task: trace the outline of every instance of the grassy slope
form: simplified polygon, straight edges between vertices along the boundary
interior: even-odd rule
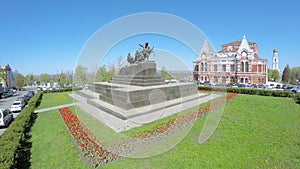
[[[171,150],[161,155],[149,158],[139,159],[126,158],[105,166],[105,168],[300,168],[300,162],[300,127],[300,106],[295,104],[292,99],[257,96],[245,95],[240,95],[226,104],[225,110],[220,123],[216,131],[210,139],[204,144],[199,144],[197,140],[205,120],[204,118],[198,121],[193,127],[187,137]],[[52,111],[48,113],[40,113],[32,130],[32,168],[87,168],[86,164],[81,161],[75,148],[69,137],[57,111]],[[82,120],[94,121],[88,117],[90,116],[81,117]],[[92,128],[94,122],[85,125]],[[96,136],[99,135],[94,128]],[[138,131],[141,129],[134,129]]]
[[[39,113],[38,117],[32,128],[31,133],[32,136],[30,141],[32,142],[31,155],[31,168],[35,169],[41,169],[41,168],[45,169],[50,168],[48,169],[59,168],[88,168],[87,164],[86,164],[81,160],[77,151],[75,147],[71,141],[68,133],[64,124],[59,115],[58,110],[48,111],[50,112]]]
[[[37,109],[41,109],[46,108],[57,106],[65,104],[73,103],[74,100],[68,94],[72,93],[70,92],[62,92],[60,93],[49,93],[43,94],[42,102],[41,103]]]
[[[300,133],[298,132],[300,129],[300,106],[295,104],[292,99],[244,95],[241,95],[226,104],[225,111],[221,121],[216,131],[210,139],[204,144],[198,144],[197,141],[198,136],[204,123],[204,119],[200,120],[196,123],[188,136],[173,149],[161,155],[144,159],[125,159],[106,166],[108,168],[118,168],[122,167],[139,168],[300,168]]]

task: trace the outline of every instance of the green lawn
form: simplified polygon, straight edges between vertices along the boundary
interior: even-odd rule
[[[71,141],[68,133],[64,124],[59,115],[58,110],[54,110],[46,112],[39,113],[37,118],[31,130],[31,134],[32,136],[30,140],[32,142],[31,155],[31,168],[36,169],[44,169],[63,168],[61,169],[70,168],[76,168],[80,169],[89,168],[87,164],[86,164],[81,160],[79,155],[74,145]]]
[[[198,141],[199,134],[204,124],[205,118],[197,121],[187,136],[176,147],[165,153],[154,157],[139,159],[129,158],[125,158],[105,166],[104,168],[300,168],[300,105],[295,104],[293,100],[289,98],[281,98],[247,95],[241,94],[226,104],[222,118],[217,129],[209,140],[204,144],[199,144]],[[40,113],[32,129],[32,154],[31,156],[33,168],[87,168],[86,164],[80,160],[74,146],[69,137],[57,111],[52,111],[48,113]],[[92,117],[77,110],[77,115],[98,138],[109,136],[96,129],[95,125],[99,125]],[[129,135],[133,132],[148,128],[157,122],[124,133],[124,135]],[[106,129],[103,125],[100,129]],[[112,133],[112,130],[108,129],[107,131]]]
[[[73,103],[74,99],[67,94],[69,94],[72,92],[59,92],[57,93],[49,93],[43,94],[41,103],[37,109],[41,109],[46,108],[57,106],[65,104]]]

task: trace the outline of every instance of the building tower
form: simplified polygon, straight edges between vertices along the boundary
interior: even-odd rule
[[[273,71],[274,70],[278,70],[279,72],[278,63],[278,52],[275,48],[273,51],[273,57],[272,61],[273,59],[272,66]]]

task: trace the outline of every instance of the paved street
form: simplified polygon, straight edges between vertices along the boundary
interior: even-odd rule
[[[34,89],[32,88],[26,88],[26,91],[18,91],[11,97],[6,98],[4,99],[0,99],[0,108],[6,108],[10,110],[10,108],[12,104],[16,99],[16,98],[25,94],[30,90]],[[6,129],[6,127],[1,127],[0,130],[0,137]],[[19,113],[19,112],[17,113],[13,113],[14,119]]]

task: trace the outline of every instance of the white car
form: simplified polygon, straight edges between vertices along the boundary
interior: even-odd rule
[[[25,106],[25,102],[23,101],[14,101],[11,107],[11,111],[14,112],[21,111]]]
[[[13,118],[13,114],[7,109],[3,108],[1,109],[0,110],[0,126],[6,126],[6,127],[12,122]]]

